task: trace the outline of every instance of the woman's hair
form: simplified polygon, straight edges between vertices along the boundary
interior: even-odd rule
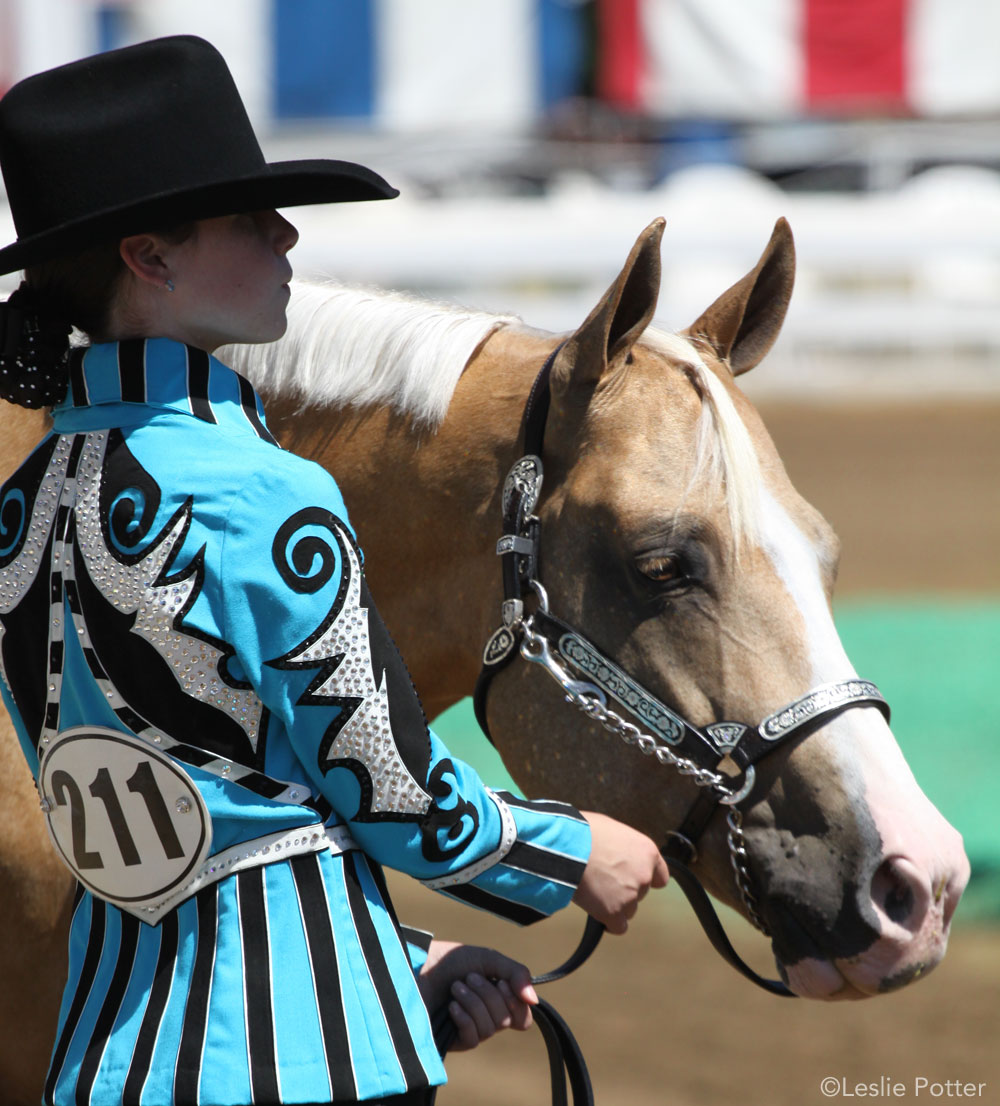
[[[63,399],[68,385],[70,338],[74,327],[95,341],[107,335],[112,323],[112,313],[122,289],[128,269],[120,254],[118,238],[78,253],[27,267],[21,284],[5,303],[0,303],[0,399],[31,408],[56,405]],[[174,245],[193,237],[197,226],[192,221],[154,232]]]
[[[25,283],[30,290],[32,301],[48,314],[65,320],[89,336],[97,337],[108,332],[112,308],[127,270],[119,251],[119,244],[117,240],[88,249],[80,253],[31,266],[24,271]]]

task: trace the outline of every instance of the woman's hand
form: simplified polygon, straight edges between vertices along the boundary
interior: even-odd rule
[[[426,1006],[432,1014],[447,1002],[449,1014],[458,1032],[452,1051],[471,1050],[498,1031],[507,1028],[525,1030],[532,1025],[531,1006],[538,1002],[527,967],[492,949],[433,939],[418,980],[418,985]]]
[[[600,922],[613,934],[625,933],[639,903],[651,887],[665,887],[669,877],[667,865],[653,841],[646,835],[625,824],[600,813],[582,812],[591,827],[592,839],[591,854],[573,901]]]

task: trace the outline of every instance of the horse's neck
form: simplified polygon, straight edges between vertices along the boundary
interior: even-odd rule
[[[469,363],[458,384],[444,422],[436,433],[416,431],[410,420],[381,409],[337,410],[312,408],[296,414],[292,403],[268,402],[268,423],[284,447],[321,462],[337,479],[366,556],[366,569],[375,599],[408,664],[429,715],[434,715],[472,690],[484,641],[499,622],[501,597],[500,570],[494,551],[500,525],[500,498],[503,480],[517,455],[521,415],[531,384],[554,340],[507,329],[496,332]]]
[[[0,401],[0,425],[2,429],[0,436],[0,483],[8,479],[48,431],[51,421],[47,410],[41,409],[31,410]]]

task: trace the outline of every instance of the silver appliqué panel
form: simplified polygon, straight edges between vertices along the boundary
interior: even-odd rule
[[[349,580],[340,611],[322,635],[305,648],[284,658],[287,663],[320,665],[342,655],[342,659],[324,681],[310,692],[314,699],[349,697],[362,700],[330,745],[327,762],[349,759],[359,762],[369,774],[372,784],[371,812],[421,816],[431,807],[432,798],[411,774],[399,753],[391,727],[386,675],[384,671],[375,676],[369,637],[368,611],[361,604],[361,567],[349,535],[339,522],[334,522],[341,539],[338,543],[345,559],[343,570]]]
[[[197,582],[195,574],[161,585],[154,584],[176,551],[190,521],[190,507],[178,516],[168,533],[155,543],[146,556],[131,564],[123,564],[107,549],[100,514],[101,477],[108,438],[106,431],[88,435],[79,463],[76,515],[77,544],[91,578],[106,600],[122,613],[136,615],[132,631],[151,644],[161,656],[186,694],[224,712],[241,727],[256,753],[264,707],[253,689],[234,688],[219,676],[219,664],[224,655],[220,649],[175,627],[175,619],[191,598]]]

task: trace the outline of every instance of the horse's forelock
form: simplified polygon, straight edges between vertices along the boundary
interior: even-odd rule
[[[498,328],[518,322],[517,318],[434,303],[399,293],[327,283],[294,281],[288,312],[288,328],[282,340],[263,346],[226,346],[217,355],[248,378],[266,396],[291,397],[308,406],[387,406],[427,428],[437,429],[444,417],[461,373],[477,348]]]
[[[760,501],[761,473],[758,458],[749,432],[724,385],[705,363],[695,346],[679,335],[649,327],[643,336],[642,343],[655,351],[681,363],[693,374],[703,400],[696,455],[689,483],[689,489],[703,479],[713,480],[723,489],[731,528],[737,551],[742,541],[755,542],[760,532]]]

